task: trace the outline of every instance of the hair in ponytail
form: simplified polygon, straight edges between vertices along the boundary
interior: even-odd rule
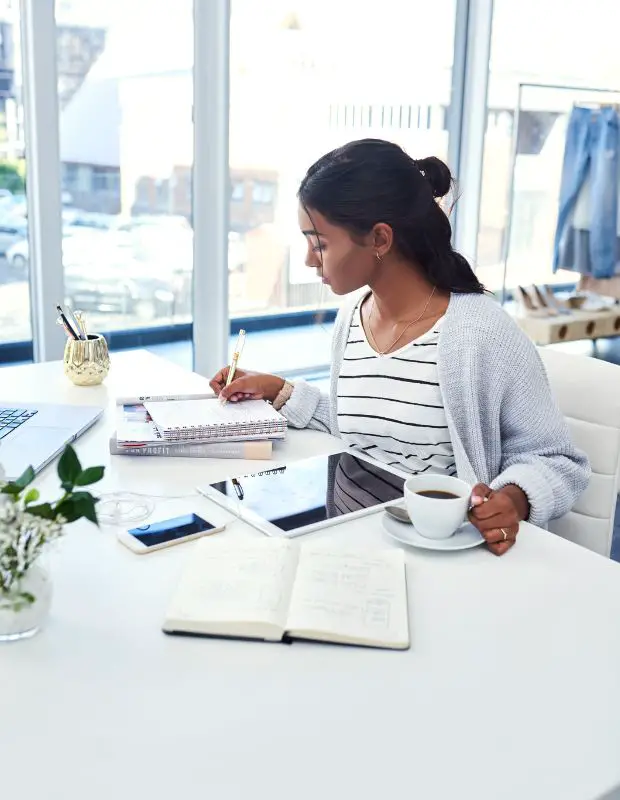
[[[484,289],[466,259],[452,248],[450,221],[436,200],[447,196],[454,184],[449,168],[439,158],[431,157],[415,161],[399,145],[380,139],[364,139],[347,144],[323,156],[309,169],[297,193],[303,206],[317,211],[333,224],[343,227],[354,236],[367,235],[377,223],[386,223],[392,228],[395,247],[404,258],[419,266],[431,283],[441,290],[460,293],[482,293]]]

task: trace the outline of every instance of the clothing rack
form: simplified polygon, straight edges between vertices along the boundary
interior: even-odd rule
[[[620,112],[620,103],[602,103],[584,102],[580,102],[579,107],[589,108],[594,109],[600,109],[611,108],[619,112]]]
[[[517,157],[519,125],[523,99],[523,90],[532,88],[537,89],[557,90],[579,92],[586,94],[597,94],[620,95],[620,89],[608,89],[600,87],[573,86],[528,82],[519,82],[518,87],[517,102],[512,132],[508,204],[507,211],[507,220],[502,251],[503,273],[501,297],[501,302],[503,306],[507,299],[507,290],[506,286],[513,219],[514,203],[514,188]]]

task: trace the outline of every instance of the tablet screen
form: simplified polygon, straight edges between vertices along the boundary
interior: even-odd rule
[[[236,500],[239,507],[253,512],[283,531],[287,532],[366,508],[403,498],[404,479],[382,468],[380,464],[360,459],[349,453],[341,453],[330,456],[319,456],[303,460],[283,467],[212,484],[212,488]]]

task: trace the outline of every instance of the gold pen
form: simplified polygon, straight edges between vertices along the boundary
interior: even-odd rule
[[[84,317],[81,311],[77,310],[73,312],[73,316],[76,321],[81,336],[84,340],[88,340],[88,335],[87,331]]]
[[[225,387],[228,387],[231,383],[234,377],[237,367],[239,358],[244,346],[246,333],[244,329],[240,329],[237,342],[236,344],[226,382]],[[221,398],[222,405],[226,403],[226,398]]]

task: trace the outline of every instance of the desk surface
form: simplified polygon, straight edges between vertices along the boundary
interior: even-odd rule
[[[33,640],[0,647],[0,749],[3,794],[31,800],[215,798],[221,800],[335,797],[358,800],[399,797],[493,800],[591,800],[620,783],[620,566],[528,525],[524,526],[516,548],[499,560],[482,548],[456,554],[407,550],[412,648],[402,653],[300,643],[291,646],[167,637],[159,631],[166,605],[192,544],[140,557],[118,545],[113,530],[77,523],[52,557],[55,597],[49,626]],[[226,536],[260,535],[192,491],[197,484],[256,466],[250,462],[113,457],[106,450],[114,416],[110,413],[77,443],[84,463],[111,463],[103,490],[123,489],[176,498],[157,499],[154,519],[194,510],[214,521],[229,521]],[[88,389],[68,385],[58,363],[3,369],[1,399],[112,404],[117,393],[203,390],[204,380],[145,353],[116,354],[106,386]],[[316,534],[369,545],[393,546],[383,533],[380,513]],[[292,431],[277,460],[340,449],[338,441],[318,433]],[[53,466],[40,475],[41,490],[56,488]]]

